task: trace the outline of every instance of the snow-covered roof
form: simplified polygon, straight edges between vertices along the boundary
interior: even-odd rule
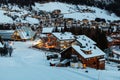
[[[27,17],[26,20],[31,24],[39,24],[39,20],[35,18],[29,17]]]
[[[4,15],[5,11],[0,10],[0,23],[13,23],[13,22],[12,18],[8,17],[9,16]]]
[[[77,41],[83,45],[81,46],[86,46],[86,44],[91,44],[92,45],[97,43],[88,37],[84,35],[80,35],[78,36],[77,37]]]
[[[113,49],[112,51],[116,54],[120,55],[120,49]]]
[[[15,30],[0,30],[0,34],[3,40],[4,39],[11,39],[11,37],[13,34]]]
[[[15,30],[0,30],[0,34],[6,34],[4,33],[9,34],[13,34]]]
[[[46,27],[42,28],[42,33],[52,33],[54,28],[55,27]]]
[[[22,40],[23,39],[31,39],[34,35],[35,34],[31,29],[31,28],[23,26],[19,29],[16,29],[19,34]]]
[[[89,46],[85,48],[81,48],[80,46],[76,45],[72,45],[73,49],[77,51],[81,56],[85,58],[89,58],[99,56],[105,55],[105,53],[96,46],[95,45],[91,45],[91,48],[90,47],[90,46]],[[91,54],[87,54],[83,52],[83,50],[86,51],[88,50],[91,51]],[[95,47],[95,48],[94,49],[94,47]]]
[[[111,42],[115,39],[110,38],[112,37],[107,36],[108,43],[109,42]]]
[[[57,39],[62,40],[74,40],[75,39],[73,34],[69,32],[59,33],[61,32],[54,32],[56,33],[52,33]]]
[[[4,47],[3,46],[0,41],[0,47]]]

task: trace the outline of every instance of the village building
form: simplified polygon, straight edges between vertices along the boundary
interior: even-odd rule
[[[77,55],[78,59],[78,61],[80,61],[83,65],[84,69],[86,66],[89,67],[97,69],[105,69],[105,57],[104,59],[105,53],[101,50],[95,45],[97,43],[95,42],[89,38],[84,35],[82,35],[77,38],[77,43],[79,44],[75,45],[70,46],[72,47],[67,48],[59,54],[61,54],[61,61],[64,61],[66,59],[71,59],[72,55]]]
[[[63,50],[71,46],[72,44],[75,40],[75,38],[73,34],[69,32],[65,32],[63,33],[59,32],[56,32],[52,33],[53,36],[56,40],[56,48],[60,50]]]
[[[33,47],[38,48],[49,48],[47,49],[52,48],[54,47],[50,46],[49,47],[46,45],[48,41],[49,42],[54,38],[50,37],[54,29],[54,27],[43,27],[40,35],[39,34],[39,39],[38,40],[34,42]]]
[[[0,35],[2,39],[11,40],[12,39],[11,35],[12,36],[15,31],[16,30],[0,30]]]
[[[52,27],[48,27],[47,28],[46,30],[44,27],[42,32],[45,33],[40,35],[40,40],[41,38],[40,42],[35,45],[34,46],[38,48],[55,49],[58,50],[62,50],[67,48],[70,47],[75,40],[75,38],[73,34],[69,32],[63,32],[65,33],[57,32],[52,32],[54,28]],[[41,46],[39,45],[42,44]],[[45,31],[43,30],[45,29]]]
[[[11,37],[13,40],[32,40],[35,34],[35,32],[33,32],[31,28],[23,26],[21,27],[16,28],[16,29]]]
[[[116,46],[111,46],[114,48],[112,49],[113,57],[112,58],[116,60],[120,63],[120,45]]]
[[[119,47],[120,43],[120,34],[118,33],[111,33],[111,35],[107,36],[108,43],[108,47],[115,46],[117,46],[118,45]]]

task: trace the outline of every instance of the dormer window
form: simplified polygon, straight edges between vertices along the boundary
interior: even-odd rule
[[[92,54],[92,51],[90,50],[82,50],[84,53],[88,55],[88,54]]]

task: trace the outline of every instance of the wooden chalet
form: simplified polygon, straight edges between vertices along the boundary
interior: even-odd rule
[[[16,40],[32,40],[35,34],[31,29],[32,28],[26,27],[19,27],[21,28],[17,28],[14,32],[11,37],[11,39]]]
[[[49,32],[51,28],[51,31],[54,29],[50,27],[49,26],[46,30],[45,28],[44,34],[41,34],[40,37],[41,40],[39,40],[40,42],[35,45],[34,46],[38,48],[54,49],[58,50],[62,50],[67,48],[71,46],[71,45],[75,40],[74,35],[72,33],[68,32],[62,33],[60,32]],[[44,31],[44,28],[43,29]]]
[[[56,33],[52,33],[52,34],[55,39],[54,43],[55,42],[56,43],[56,47],[54,48],[61,50],[65,49],[71,46],[72,44],[75,40],[75,38],[73,34],[69,32],[63,32],[65,33],[58,32],[54,32]]]
[[[50,48],[54,48],[53,44],[50,44],[50,42],[55,38],[51,37],[51,35],[54,29],[54,27],[44,27],[43,26],[42,31],[40,35],[40,40],[39,38],[36,42],[35,40],[33,47],[40,48],[45,48],[49,49]],[[49,47],[48,45],[49,42]]]
[[[110,36],[107,36],[108,43],[108,47],[118,45],[119,47],[120,43],[120,34],[119,33],[115,34],[112,33]]]
[[[86,37],[83,38],[83,36],[86,36],[84,35],[81,36],[79,36],[77,40],[77,45],[73,45],[70,47],[61,52],[61,61],[62,61],[66,59],[71,59],[72,54],[73,55],[77,55],[78,59],[83,65],[84,68],[85,66],[97,69],[105,69],[105,62],[104,55],[106,54],[95,45],[96,43],[89,38],[88,37],[84,38]]]

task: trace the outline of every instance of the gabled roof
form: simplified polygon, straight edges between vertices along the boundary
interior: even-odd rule
[[[90,47],[89,49],[90,46],[89,46],[85,48],[81,48],[81,47],[77,45],[73,45],[72,48],[79,53],[82,57],[87,58],[89,58],[99,56],[105,55],[105,53],[96,46],[95,45],[91,45],[91,49]],[[83,49],[84,50],[90,50],[91,52],[91,54],[88,54],[84,53]],[[94,47],[95,47],[95,48],[94,49]]]
[[[45,27],[42,29],[42,33],[47,34],[48,33],[52,33],[54,29],[54,27]]]
[[[75,36],[77,37],[77,41],[83,45],[81,46],[86,46],[86,44],[96,45],[95,44],[97,43],[85,35],[78,35],[80,36]]]
[[[10,34],[8,33],[14,33],[15,30],[0,30],[1,35],[2,34],[6,33]]]
[[[0,30],[0,34],[3,40],[4,39],[11,39],[11,35],[13,34],[15,30]]]
[[[54,32],[56,33],[52,33],[57,39],[62,40],[74,40],[75,39],[73,34],[69,32],[59,33],[61,32]]]
[[[107,37],[107,41],[110,42],[114,41],[114,39],[108,36]]]
[[[34,36],[35,32],[32,31],[31,28],[23,26],[21,28],[17,28],[16,30],[19,34],[22,40],[23,39],[29,39],[33,37]]]

